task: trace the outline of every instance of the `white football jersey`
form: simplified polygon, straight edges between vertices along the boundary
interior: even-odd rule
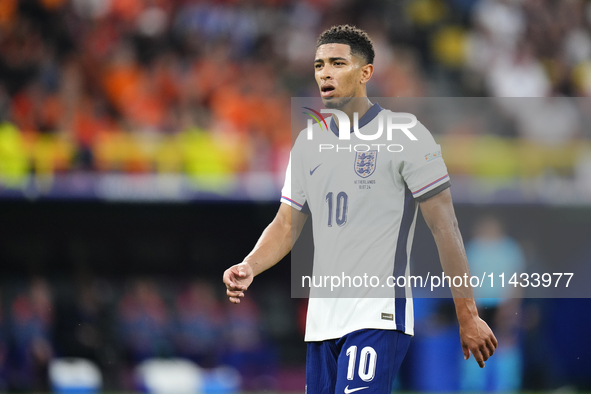
[[[419,202],[439,193],[450,185],[448,173],[441,155],[441,149],[427,129],[419,122],[409,130],[418,140],[412,140],[400,130],[395,130],[390,141],[386,140],[387,132],[377,141],[362,140],[352,132],[349,140],[339,140],[336,123],[329,117],[330,131],[322,130],[318,124],[313,125],[313,138],[309,141],[307,129],[300,133],[292,149],[281,201],[301,211],[306,205],[313,221],[314,249],[313,279],[332,275],[344,278],[366,277],[364,285],[357,287],[350,281],[335,289],[311,285],[306,327],[305,341],[317,341],[338,338],[352,331],[369,328],[399,330],[413,336],[413,317],[411,287],[391,287],[387,285],[388,277],[409,275],[410,254]],[[395,114],[381,108],[376,102],[359,121],[359,133],[371,136],[377,132],[379,118]],[[367,277],[379,277],[379,284],[368,285]]]

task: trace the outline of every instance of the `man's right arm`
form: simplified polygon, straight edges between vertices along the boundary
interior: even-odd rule
[[[264,271],[276,264],[289,252],[297,239],[308,216],[287,204],[282,203],[275,218],[263,232],[252,251],[246,256],[242,263],[233,266],[226,270],[223,276],[223,282],[226,284],[229,300],[234,303],[240,303],[240,298],[244,297],[244,293],[252,282],[254,277]]]

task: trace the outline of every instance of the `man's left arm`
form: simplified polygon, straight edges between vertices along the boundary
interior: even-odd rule
[[[420,203],[421,212],[434,237],[438,250],[441,263],[446,276],[454,277],[458,276],[463,278],[465,274],[469,277],[470,273],[463,242],[458,226],[449,189],[447,189]],[[481,368],[485,367],[485,361],[493,354],[498,343],[493,333],[485,321],[479,318],[470,283],[465,287],[457,287],[451,286],[457,316],[460,327],[460,337],[465,359],[469,358],[471,352]]]

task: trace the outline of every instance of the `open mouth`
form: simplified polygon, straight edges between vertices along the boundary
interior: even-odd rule
[[[321,96],[324,97],[328,97],[333,96],[334,90],[335,92],[335,87],[331,85],[326,85],[322,87],[321,88]]]

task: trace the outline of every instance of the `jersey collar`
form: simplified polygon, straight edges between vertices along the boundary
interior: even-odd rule
[[[362,117],[359,121],[358,128],[360,129],[372,121],[383,109],[378,103],[374,103]],[[334,120],[334,117],[331,118],[330,128],[333,133],[338,137],[339,133],[339,129]],[[354,130],[352,125],[350,130],[351,134]]]

